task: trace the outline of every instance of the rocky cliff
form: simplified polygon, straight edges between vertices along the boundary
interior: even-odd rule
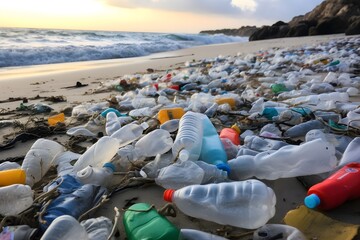
[[[207,34],[223,34],[233,36],[250,36],[259,29],[255,26],[243,26],[243,27],[236,29],[228,29],[210,30],[205,30],[200,32],[200,33]]]
[[[310,12],[304,15],[295,17],[288,23],[285,23],[280,21],[270,26],[263,26],[251,35],[249,39],[250,41],[275,38],[288,37],[292,37],[314,35],[334,34],[339,33],[344,33],[348,35],[360,34],[360,0],[325,0]]]

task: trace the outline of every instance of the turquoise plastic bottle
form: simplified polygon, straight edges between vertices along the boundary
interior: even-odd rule
[[[156,210],[148,204],[144,203],[138,203],[133,205],[126,211],[124,215],[123,222],[128,240],[176,240],[180,240],[180,230],[176,227],[163,216],[159,214]]]
[[[199,159],[210,164],[216,165],[220,169],[230,172],[230,168],[227,162],[227,157],[226,152],[219,136],[214,126],[210,120],[206,115],[202,114],[203,128],[203,136],[201,153]]]

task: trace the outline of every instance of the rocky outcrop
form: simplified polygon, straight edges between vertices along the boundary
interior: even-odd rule
[[[271,26],[264,26],[252,34],[249,39],[250,41],[284,37],[292,37],[314,35],[335,34],[339,33],[352,34],[360,34],[360,0],[326,0],[316,7],[310,12],[304,15],[294,17],[289,23],[279,22],[276,23]]]
[[[205,34],[223,34],[233,36],[251,36],[254,32],[258,30],[259,29],[255,26],[243,26],[243,27],[236,29],[228,29],[210,30],[205,30],[200,32],[200,33]]]

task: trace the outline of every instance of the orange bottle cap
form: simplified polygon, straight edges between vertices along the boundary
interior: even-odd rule
[[[231,128],[235,130],[239,135],[241,132],[240,128],[235,124],[231,127]]]
[[[166,190],[165,190],[163,195],[163,199],[168,202],[172,202],[172,198],[175,191],[174,189],[168,189]]]

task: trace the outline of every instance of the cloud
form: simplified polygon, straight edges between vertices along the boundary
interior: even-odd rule
[[[324,0],[102,0],[111,5],[126,8],[138,8],[157,9],[171,11],[188,12],[204,14],[215,14],[226,15],[230,17],[248,17],[262,19],[267,19],[273,21],[281,20],[288,21],[293,17],[310,11]]]

